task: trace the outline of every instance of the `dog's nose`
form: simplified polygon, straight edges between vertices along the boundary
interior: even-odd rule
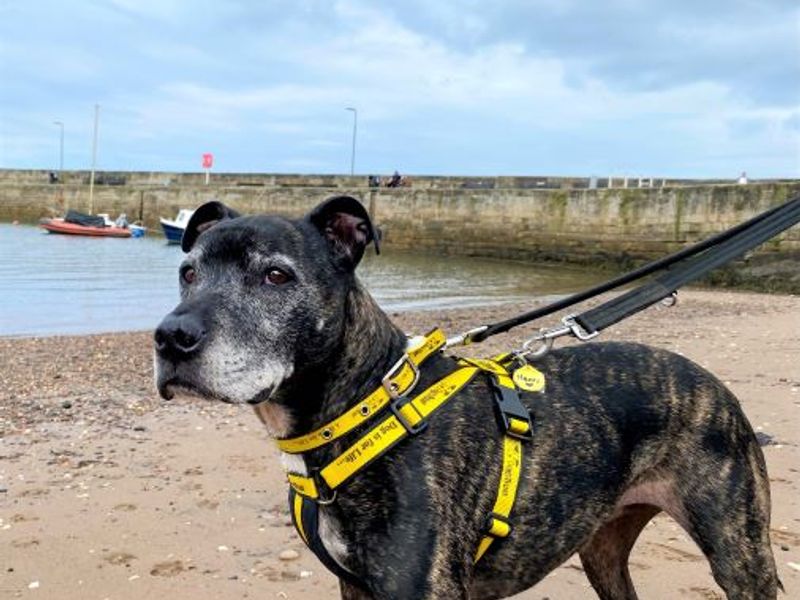
[[[198,317],[190,313],[178,314],[171,313],[164,318],[156,330],[154,336],[156,350],[161,357],[172,360],[180,360],[188,358],[199,350],[206,336],[206,330]]]

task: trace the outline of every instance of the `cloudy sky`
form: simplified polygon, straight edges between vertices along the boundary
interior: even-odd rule
[[[468,174],[647,175],[681,177],[734,177],[744,169],[752,177],[800,176],[800,4],[795,0],[608,0],[422,0],[394,1],[342,0],[3,0],[0,4],[0,168],[57,168],[59,120],[65,124],[65,168],[89,168],[94,104],[100,104],[98,169],[196,171],[203,152],[214,152],[217,171],[349,173],[353,116],[345,107],[358,108],[356,173]]]

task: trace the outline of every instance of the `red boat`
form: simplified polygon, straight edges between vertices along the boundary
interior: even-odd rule
[[[67,222],[59,218],[55,218],[41,222],[40,226],[51,233],[65,234],[87,236],[96,236],[126,238],[131,237],[132,233],[130,229],[111,226],[95,227],[97,226],[88,226]]]
[[[107,219],[107,215],[89,215],[72,210],[68,210],[64,218],[43,219],[40,223],[41,227],[52,233],[99,237],[110,237],[127,238],[132,236],[132,231],[126,227],[116,227],[112,221]]]

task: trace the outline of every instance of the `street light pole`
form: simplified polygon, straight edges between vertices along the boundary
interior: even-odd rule
[[[59,164],[59,180],[63,180],[63,173],[64,151],[64,123],[60,121],[54,121],[53,124],[60,127],[60,141]]]
[[[95,104],[94,119],[93,144],[92,145],[92,160],[90,178],[89,198],[90,214],[94,214],[94,204],[93,195],[95,175],[97,148],[99,113],[100,108],[99,104]]]
[[[357,109],[353,107],[347,107],[345,110],[353,112],[353,131],[352,140],[351,163],[351,172],[350,170],[351,177],[354,173],[354,169],[356,148],[357,126]]]

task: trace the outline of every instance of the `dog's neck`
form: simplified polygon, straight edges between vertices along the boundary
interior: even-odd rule
[[[330,354],[331,358],[324,364],[292,377],[281,389],[277,397],[256,407],[256,412],[275,437],[294,437],[317,429],[340,415],[379,386],[382,378],[406,350],[407,339],[403,332],[393,324],[366,290],[357,281],[348,293],[340,343]]]
[[[329,371],[331,375],[324,393],[325,399],[322,409],[323,415],[320,425],[336,417],[380,385],[381,380],[392,366],[405,352],[407,344],[406,336],[388,317],[378,306],[369,293],[357,284],[349,293],[341,347],[341,352],[337,357],[335,366]]]

